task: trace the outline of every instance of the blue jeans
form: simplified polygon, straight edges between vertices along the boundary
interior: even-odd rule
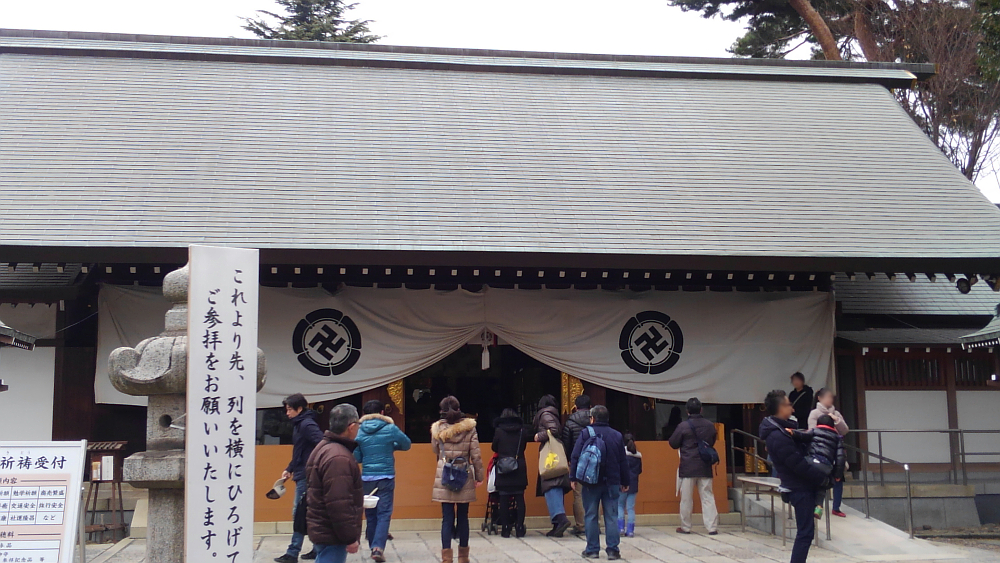
[[[380,498],[375,509],[366,509],[365,513],[367,521],[366,536],[369,548],[377,548],[384,551],[389,531],[391,517],[393,510],[395,479],[390,478],[374,481],[363,481],[363,488],[365,495],[370,494],[374,489],[378,489],[375,494]]]
[[[316,563],[346,563],[347,559],[347,546],[343,545],[319,544],[314,544],[317,554]]]
[[[844,479],[834,482],[833,491],[833,500],[832,511],[840,511],[842,501],[844,485]]]
[[[293,557],[298,557],[302,549],[304,540],[304,535],[297,532],[293,532],[291,541],[285,553]],[[292,508],[293,522],[295,512],[298,505],[305,496],[307,489],[307,483],[306,478],[295,482],[295,495],[293,499],[293,508]]]
[[[561,487],[555,487],[545,492],[544,495],[549,515],[553,523],[555,523],[556,517],[561,514],[565,514],[564,500],[565,492]]]
[[[452,549],[452,539],[457,539],[459,543],[459,547],[468,547],[470,531],[469,526],[469,503],[441,503],[442,511],[442,523],[441,536],[443,549]]]
[[[619,493],[619,519],[635,524],[636,519],[635,512],[635,506],[637,493]]]
[[[815,528],[814,510],[816,506],[816,491],[811,490],[793,491],[788,493],[789,501],[795,513],[795,519],[797,527],[797,532],[792,550],[790,563],[806,563],[811,544],[814,538]]]
[[[603,507],[607,548],[607,552],[619,552],[620,536],[617,524],[620,487],[616,486],[612,487],[605,485],[589,485],[577,483],[584,488],[582,494],[585,513],[586,553],[598,553],[600,549],[600,527],[598,519],[599,508]]]

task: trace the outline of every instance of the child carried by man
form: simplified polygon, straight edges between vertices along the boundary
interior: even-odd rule
[[[817,494],[814,517],[818,519],[822,517],[823,511],[823,502],[829,489],[833,488],[835,482],[843,480],[845,472],[846,460],[843,438],[835,427],[835,422],[831,416],[822,414],[817,421],[817,426],[813,429],[806,431],[789,431],[796,441],[808,444],[806,459],[826,474],[827,478]]]

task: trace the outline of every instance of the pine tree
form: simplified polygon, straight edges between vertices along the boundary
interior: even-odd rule
[[[895,90],[896,99],[917,124],[968,179],[975,181],[981,172],[994,168],[1000,157],[1000,0],[808,0],[819,17],[808,21],[794,0],[666,0],[686,11],[699,12],[705,17],[747,22],[746,33],[729,49],[734,55],[744,57],[782,58],[802,45],[811,45],[814,58],[860,60],[874,62],[935,63],[937,75],[910,88]]]
[[[265,39],[366,43],[376,42],[380,37],[371,33],[368,24],[372,22],[368,20],[347,20],[345,14],[358,4],[347,4],[342,0],[275,0],[285,8],[286,16],[259,9],[258,14],[278,20],[274,26],[263,17],[257,19],[243,18],[246,23],[243,28]]]

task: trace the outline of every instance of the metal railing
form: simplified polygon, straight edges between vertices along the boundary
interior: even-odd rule
[[[866,519],[870,519],[870,501],[868,477],[869,472],[868,468],[869,460],[873,457],[879,460],[880,468],[887,462],[901,466],[905,474],[905,482],[907,509],[906,514],[907,529],[910,539],[914,539],[913,522],[912,487],[909,464],[897,461],[878,454],[844,443],[845,450],[855,452],[859,454],[861,467],[860,472],[862,476],[864,495],[864,510]]]
[[[755,478],[760,476],[759,468],[762,463],[767,468],[774,467],[770,460],[760,456],[756,453],[763,450],[762,446],[766,446],[766,442],[759,437],[738,429],[731,429],[730,434],[730,471],[732,488],[736,488],[735,453],[738,451],[753,457],[753,465]],[[832,538],[830,516],[830,496],[828,492],[825,499],[826,511],[826,538],[829,542]],[[735,444],[737,434],[756,443],[752,451],[742,448],[738,448]],[[774,509],[772,495],[772,535],[777,530],[773,519]],[[741,508],[741,521],[745,522],[747,515],[742,512],[746,510]],[[785,526],[783,521],[782,532],[784,545]],[[759,487],[757,496],[759,501]]]
[[[755,476],[760,476],[758,469],[762,462],[769,469],[772,465],[769,460],[758,455],[756,452],[761,451],[761,448],[755,446],[752,451],[742,448],[737,448],[735,444],[737,435],[753,440],[758,446],[767,444],[764,440],[755,435],[749,433],[738,429],[730,429],[730,482],[732,487],[736,488],[736,478],[735,463],[736,457],[735,452],[739,451],[747,455],[752,456],[754,460],[753,467]]]
[[[932,429],[928,430],[906,429],[902,430],[882,429],[853,429],[847,434],[866,435],[875,434],[878,447],[877,455],[872,457],[883,458],[883,434],[947,434],[950,439],[950,462],[952,469],[949,475],[950,480],[955,484],[959,484],[959,475],[961,471],[961,484],[968,486],[968,457],[985,456],[1000,456],[1000,451],[978,452],[966,452],[966,434],[985,434],[1000,435],[1000,430]],[[884,464],[880,458],[879,465],[879,478],[881,486],[885,484],[884,475]],[[957,440],[957,451],[954,451],[955,443]],[[867,447],[871,448],[870,442]],[[859,448],[852,448],[859,451]]]
[[[845,450],[859,453],[861,461],[861,473],[863,477],[864,505],[865,518],[870,519],[871,511],[868,478],[869,469],[868,465],[871,457],[879,460],[880,468],[886,463],[895,464],[901,466],[905,474],[907,506],[906,519],[909,538],[914,539],[913,524],[912,487],[909,464],[897,461],[875,453],[844,443]],[[765,441],[757,436],[738,429],[731,429],[730,434],[730,471],[732,487],[736,488],[736,457],[735,452],[741,452],[752,457],[754,461],[753,466],[755,478],[760,476],[759,470],[760,462],[764,463],[765,467],[772,467],[772,463],[758,454],[761,445],[766,445]],[[752,451],[745,448],[736,447],[736,435],[751,440],[755,445]],[[827,536],[830,540],[830,523],[828,514],[827,519]]]

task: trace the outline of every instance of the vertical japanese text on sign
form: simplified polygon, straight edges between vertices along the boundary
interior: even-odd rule
[[[187,409],[186,445],[185,554],[188,561],[252,562],[254,436],[255,428],[257,380],[258,256],[256,250],[194,246],[190,250]]]

